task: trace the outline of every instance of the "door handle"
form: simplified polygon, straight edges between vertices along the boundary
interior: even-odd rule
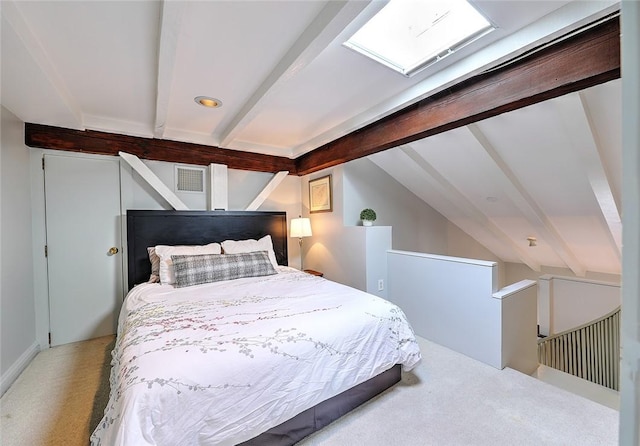
[[[111,247],[108,252],[109,255],[114,255],[118,253],[119,251],[117,247]]]

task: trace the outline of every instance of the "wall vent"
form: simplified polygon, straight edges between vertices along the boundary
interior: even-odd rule
[[[186,192],[205,193],[204,184],[205,168],[199,168],[176,166],[175,175],[175,190],[178,192]]]

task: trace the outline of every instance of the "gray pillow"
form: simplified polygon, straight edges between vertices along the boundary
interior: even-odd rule
[[[255,252],[232,254],[177,255],[171,255],[176,278],[175,287],[184,287],[206,283],[249,277],[256,277],[277,274],[269,258],[267,251],[255,251]]]

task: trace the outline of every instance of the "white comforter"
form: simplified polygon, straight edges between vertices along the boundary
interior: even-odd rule
[[[399,308],[385,300],[333,282],[283,267],[277,275],[233,280],[178,289],[168,285],[144,284],[135,287],[126,298],[120,317],[116,347],[113,352],[110,398],[103,419],[91,437],[92,445],[142,446],[147,445],[234,445],[254,437],[303,411],[400,363],[408,371],[420,361],[420,352],[411,328]]]

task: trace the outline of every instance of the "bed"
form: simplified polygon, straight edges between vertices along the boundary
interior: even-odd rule
[[[129,291],[120,314],[116,346],[112,354],[111,391],[104,417],[92,435],[91,445],[291,445],[400,381],[401,366],[410,371],[421,359],[413,332],[400,308],[380,298],[288,267],[286,214],[282,212],[129,211],[127,215],[127,248]],[[223,243],[225,254],[205,252],[172,255],[174,275],[170,281],[164,269],[163,283],[146,283],[152,274],[148,246],[174,253],[176,244],[211,249],[212,243]],[[250,274],[236,271],[248,261]],[[261,251],[266,240],[273,250]],[[234,271],[228,280],[219,279],[229,272]]]

